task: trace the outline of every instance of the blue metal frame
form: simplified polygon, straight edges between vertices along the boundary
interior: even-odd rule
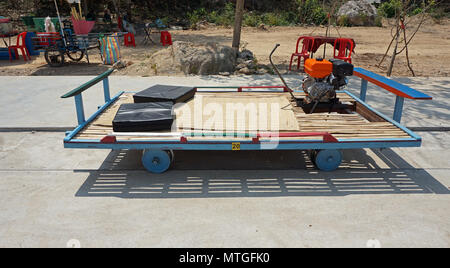
[[[84,111],[81,93],[75,95],[77,113],[79,124],[73,131],[67,133],[64,139],[65,148],[119,149],[147,149],[170,150],[232,150],[232,143],[240,143],[240,150],[293,150],[316,149],[344,149],[367,148],[408,147],[419,147],[421,144],[421,137],[400,124],[401,113],[403,101],[403,97],[398,96],[396,107],[396,112],[393,119],[377,111],[364,102],[365,94],[364,88],[367,89],[367,81],[361,83],[362,89],[362,93],[359,98],[346,90],[342,91],[372,112],[406,132],[411,137],[407,138],[386,138],[364,139],[341,139],[337,142],[325,142],[321,139],[307,140],[297,140],[293,139],[276,141],[261,139],[257,141],[246,139],[228,139],[230,140],[206,139],[201,141],[195,140],[191,141],[188,136],[186,141],[182,142],[176,138],[167,139],[130,141],[117,141],[113,143],[107,143],[100,140],[73,139],[77,134],[107,108],[115,102],[124,92],[122,91],[111,99],[109,96],[109,85],[108,78],[99,81],[98,76],[89,87],[103,80],[105,103],[97,111],[86,120],[84,120]],[[272,147],[264,146],[270,144],[277,145]],[[214,87],[202,87],[205,89]],[[238,87],[228,87],[231,88],[240,88]]]
[[[83,124],[85,121],[84,107],[83,103],[82,94],[79,94],[74,97],[75,101],[76,110],[78,122],[79,125]]]
[[[396,96],[396,100],[394,110],[393,118],[395,121],[400,123],[402,115],[403,109],[404,98],[417,99],[431,99],[433,98],[425,94],[400,83],[377,74],[358,67],[354,69],[354,75],[355,75],[361,78],[360,100],[364,102],[366,101],[366,97],[368,84],[369,81],[395,94]]]
[[[104,95],[105,103],[109,103],[107,102],[111,101],[110,94],[109,81],[108,77],[104,79],[103,80]]]
[[[366,97],[368,85],[368,81],[364,79],[361,79],[361,86],[360,95],[360,99],[365,102],[366,101]]]
[[[402,121],[401,120],[402,113],[403,109],[404,98],[399,96],[396,96],[396,98],[394,110],[393,119],[398,122]]]
[[[68,142],[72,140],[72,138],[88,124],[91,122],[101,113],[107,108],[121,96],[121,95],[125,92],[123,91],[119,93],[108,102],[98,108],[98,109],[95,113],[90,116],[88,120],[85,120],[81,123],[72,131],[70,131],[66,133],[66,137],[64,138],[64,142]],[[77,107],[77,115],[79,111],[79,108],[84,115],[84,110],[82,106],[81,107]],[[76,96],[81,96],[81,94],[80,94]]]

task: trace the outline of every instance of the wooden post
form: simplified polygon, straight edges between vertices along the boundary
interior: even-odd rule
[[[88,0],[84,0],[84,6],[83,4],[84,13],[84,17],[86,17],[89,12],[88,7]],[[81,13],[81,9],[80,7],[80,11]]]
[[[234,24],[233,41],[232,46],[237,52],[239,49],[240,41],[242,24],[244,7],[244,0],[238,0],[236,1],[235,20]]]

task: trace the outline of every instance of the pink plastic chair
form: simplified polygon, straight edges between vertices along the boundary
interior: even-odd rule
[[[334,45],[334,54],[333,56],[334,58],[343,60],[349,63],[352,63],[352,59],[351,56],[354,46],[353,40],[346,38],[339,38],[335,40]],[[336,50],[338,50],[338,54],[336,56]]]
[[[289,68],[289,70],[291,70],[292,64],[294,57],[298,57],[297,64],[297,70],[299,70],[301,60],[303,57],[304,61],[310,57],[311,50],[314,44],[314,38],[312,37],[305,36],[301,36],[297,41],[295,54],[294,52],[291,56],[291,58]],[[302,41],[303,39],[301,52],[299,52],[299,46],[301,39]]]
[[[10,52],[14,51],[15,55],[15,57],[19,58],[18,50],[20,49],[22,53],[25,62],[26,60],[27,62],[27,57],[30,61],[31,59],[31,57],[29,52],[27,48],[26,47],[25,41],[27,33],[28,32],[23,32],[19,34],[17,38],[17,44],[12,46],[9,46],[8,48],[9,58],[12,63],[12,53]]]

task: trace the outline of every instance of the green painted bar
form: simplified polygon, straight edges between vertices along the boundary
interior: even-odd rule
[[[73,97],[80,94],[89,88],[106,78],[115,71],[113,70],[115,69],[109,69],[109,70],[103,73],[91,80],[78,87],[62,96],[60,97],[63,98],[68,98]]]

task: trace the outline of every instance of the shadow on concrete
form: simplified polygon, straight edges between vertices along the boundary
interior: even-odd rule
[[[141,152],[123,150],[111,152],[98,170],[76,170],[75,172],[88,172],[89,176],[75,195],[79,197],[157,198],[205,198],[228,197],[271,197],[294,196],[344,196],[354,194],[450,194],[449,190],[425,170],[414,168],[390,149],[373,150],[377,162],[363,150],[354,150],[344,152],[344,160],[339,170],[332,172],[319,172],[314,167],[305,151],[243,151],[239,152],[225,151],[177,151],[172,169],[163,174],[150,174],[142,168],[140,161]],[[382,168],[378,165],[379,161],[390,168]]]
[[[108,70],[112,66],[104,65],[98,62],[92,62],[88,63],[85,57],[79,62],[71,61],[70,59],[66,59],[66,61],[63,66],[59,67],[51,67],[46,64],[39,67],[34,72],[29,75],[34,76],[54,76],[60,75],[64,76],[70,74],[68,75],[75,76],[82,75],[93,76],[98,75]]]

